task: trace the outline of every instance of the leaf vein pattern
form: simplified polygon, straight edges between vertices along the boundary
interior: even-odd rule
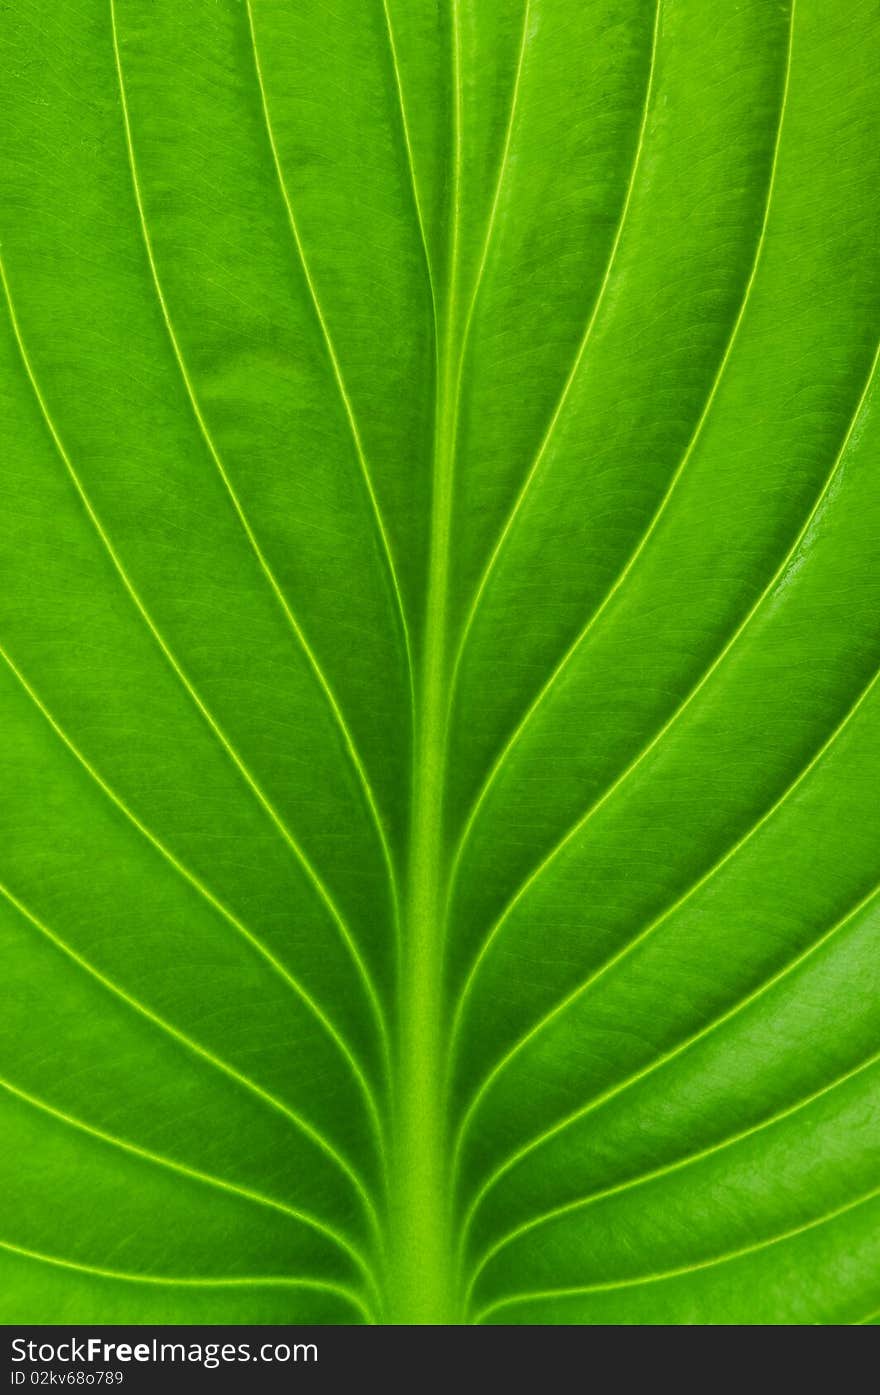
[[[210,730],[301,866],[310,884],[325,906],[340,934],[360,977],[374,1013],[381,1040],[387,1049],[387,1026],[377,990],[352,933],[329,890],[312,863],[233,745],[195,689],[152,617],[129,575],[93,505],[64,445],[37,380],[20,329],[3,260],[0,255],[0,276],[11,322],[22,364],[53,443],[90,521],[136,610],[174,674]]]
[[[656,1057],[646,1065],[601,1093],[518,1149],[500,1164],[480,1188],[469,1208],[466,1224],[470,1223],[483,1199],[502,1177],[526,1157],[578,1122],[682,1055],[728,1023],[785,980],[826,947],[831,940],[853,920],[872,905],[880,892],[880,884],[877,884],[829,928],[803,950],[747,994],[733,1003],[725,1012],[705,1024],[674,1047]]]
[[[412,696],[413,668],[412,646],[401,587],[390,541],[366,455],[360,430],[329,327],[309,265],[276,142],[262,67],[251,0],[245,0],[255,70],[264,122],[280,192],[303,274],[325,344],[334,379],[340,395],[386,563],[389,580],[399,619],[406,657]]]
[[[357,1193],[372,1224],[378,1227],[378,1220],[368,1187],[353,1166],[326,1137],[300,1114],[272,1093],[207,1049],[127,992],[75,950],[59,935],[53,931],[22,902],[8,887],[0,882],[0,894],[19,915],[68,958],[118,1000],[154,1026],[161,1032],[286,1118],[326,1156],[346,1177]]]
[[[514,893],[484,941],[467,979],[459,1004],[456,1027],[460,1024],[464,1005],[470,994],[486,954],[513,911],[562,852],[659,744],[684,714],[725,659],[782,580],[834,483],[858,422],[865,408],[880,357],[879,343],[865,382],[834,461],[797,534],[779,565],[746,615],[683,701],[633,760],[592,805],[569,829]],[[529,1040],[544,1022],[555,1017],[563,1002],[529,1032]]]
[[[108,784],[60,725],[0,642],[0,655],[22,689],[54,733],[104,795],[177,874],[195,890],[259,955],[295,994],[334,1043],[350,1069],[364,1097],[366,1107],[381,1146],[382,1132],[378,1103],[362,1063],[332,1019],[256,934],[241,921],[138,817],[115,790]]]
[[[452,687],[455,688],[466,645],[489,581],[513,527],[535,480],[564,410],[582,363],[610,284],[627,221],[642,159],[655,81],[656,63],[663,0],[656,0],[647,78],[635,153],[616,229],[602,281],[584,332],[555,408],[540,444],[482,574],[466,616],[458,643],[453,666]],[[516,97],[520,86],[517,79]],[[524,31],[523,43],[528,34]]]
[[[32,1250],[5,1240],[0,1240],[0,1248],[8,1253],[50,1266],[64,1269],[106,1280],[171,1288],[227,1288],[274,1287],[312,1290],[331,1294],[342,1298],[363,1315],[368,1322],[374,1321],[371,1311],[354,1291],[329,1281],[291,1276],[243,1276],[219,1277],[169,1276],[132,1273],[101,1268]]]
[[[95,1139],[111,1148],[174,1173],[190,1180],[224,1192],[297,1221],[325,1236],[352,1258],[359,1268],[364,1269],[364,1258],[347,1236],[306,1211],[252,1189],[208,1173],[109,1133],[67,1113],[0,1077],[0,1087],[13,1097],[70,1128]]]
[[[619,1281],[515,1295],[497,1301],[477,1314],[473,1321],[480,1322],[491,1312],[508,1305],[554,1297],[564,1297],[611,1292],[666,1281],[704,1271],[766,1250],[830,1223],[880,1197],[880,1187],[875,1187],[854,1199],[809,1221],[768,1238],[710,1258],[705,1260],[660,1273],[654,1273]]]
[[[701,438],[731,358],[749,304],[765,245],[778,164],[784,118],[788,100],[793,46],[793,29],[796,0],[792,0],[789,33],[778,119],[761,224],[754,255],[742,298],[716,372],[685,450],[655,511],[625,564],[606,593],[562,656],[497,755],[471,806],[456,848],[453,875],[455,879],[463,854],[483,804],[524,733],[601,617],[628,579],[662,520]]]
[[[874,1052],[855,1066],[780,1111],[775,1112],[751,1126],[710,1145],[667,1164],[535,1215],[503,1235],[482,1254],[475,1266],[469,1289],[471,1293],[477,1278],[492,1258],[517,1239],[563,1216],[584,1210],[596,1203],[633,1190],[707,1160],[795,1116],[829,1094],[862,1075],[880,1062],[880,1052]]]
[[[388,0],[382,0],[386,34],[394,78],[397,103],[407,160],[408,175],[425,263],[431,297],[434,322],[435,349],[437,334],[437,294],[416,170],[402,76]]]
[[[300,648],[331,712],[367,806],[379,843],[386,869],[395,917],[399,917],[397,878],[384,824],[373,788],[352,732],[333,689],[260,544],[246,513],[205,418],[172,318],[159,273],[137,165],[116,20],[116,0],[110,0],[111,28],[127,154],[133,190],[150,276],[177,366],[200,433],[260,569]]]

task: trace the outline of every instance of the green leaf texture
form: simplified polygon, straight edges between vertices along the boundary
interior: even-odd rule
[[[851,1323],[880,1310],[880,372],[880,7],[871,0],[19,0],[2,9],[0,722],[4,774],[0,850],[0,1315],[7,1322]]]

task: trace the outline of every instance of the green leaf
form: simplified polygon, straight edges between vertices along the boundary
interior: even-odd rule
[[[3,753],[0,1066],[0,1317],[9,1321],[199,1322],[834,1323],[867,1320],[880,1304],[880,875],[879,260],[880,13],[874,0],[338,0],[334,5],[283,0],[23,0],[2,7],[2,547],[0,713]]]

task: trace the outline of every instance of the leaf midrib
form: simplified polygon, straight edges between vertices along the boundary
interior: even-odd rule
[[[456,386],[460,370],[459,308],[457,302],[460,230],[462,111],[459,0],[452,0],[450,12],[452,172],[448,213],[446,283],[442,301],[436,301],[436,368],[431,513],[423,647],[416,689],[406,907],[398,987],[397,1012],[399,1028],[393,1106],[394,1152],[389,1220],[394,1271],[389,1293],[389,1321],[414,1323],[455,1321],[444,1086],[446,1053],[443,1023],[443,958],[442,929],[445,892],[441,859],[448,722],[447,617],[457,411]]]

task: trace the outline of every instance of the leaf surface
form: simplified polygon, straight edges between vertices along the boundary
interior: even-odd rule
[[[2,731],[0,1280],[4,1321],[157,1322],[845,1323],[869,1320],[880,1304],[879,572],[880,320],[880,15],[873,0],[832,7],[817,0],[342,0],[334,6],[274,0],[24,0],[3,12],[0,413],[0,727]]]

